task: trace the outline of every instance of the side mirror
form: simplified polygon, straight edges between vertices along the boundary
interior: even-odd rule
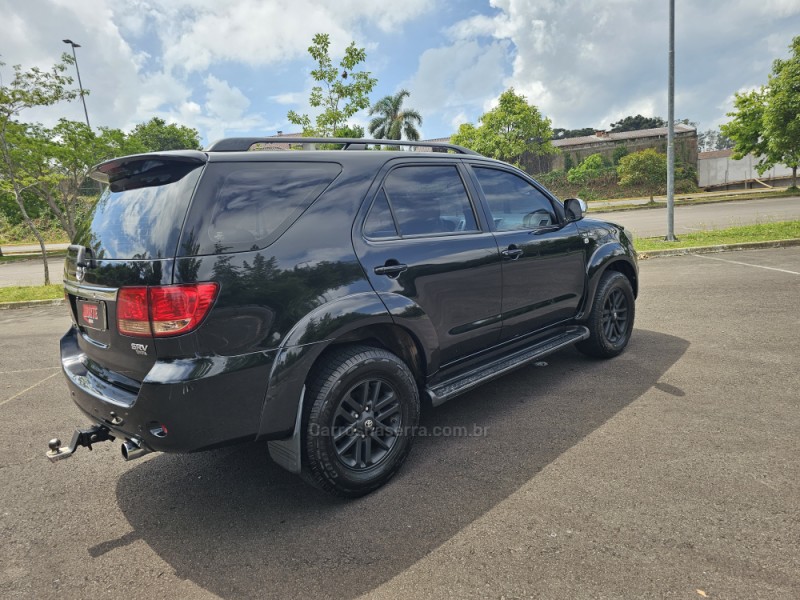
[[[585,202],[578,198],[570,198],[565,201],[564,206],[566,214],[566,221],[569,222],[578,221],[582,219],[587,211],[587,206]]]

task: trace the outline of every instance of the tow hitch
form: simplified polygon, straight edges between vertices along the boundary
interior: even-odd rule
[[[61,440],[57,438],[52,439],[48,444],[50,450],[46,452],[47,458],[53,462],[72,456],[78,447],[82,446],[92,450],[92,444],[107,441],[113,441],[115,438],[106,427],[95,425],[87,429],[76,429],[69,446],[61,446]]]

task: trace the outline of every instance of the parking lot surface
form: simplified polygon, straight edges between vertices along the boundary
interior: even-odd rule
[[[122,462],[118,444],[102,444],[53,465],[43,456],[49,437],[70,438],[72,427],[87,424],[70,400],[58,368],[58,337],[70,324],[62,307],[13,310],[0,314],[0,533],[0,598],[294,598],[298,597],[455,598],[800,598],[800,470],[798,466],[800,362],[800,247],[643,261],[636,330],[627,352],[612,361],[592,361],[570,349],[547,358],[547,366],[526,367],[423,415],[422,425],[443,434],[420,438],[399,476],[382,489],[358,501],[332,500],[269,462],[265,445],[242,445],[194,455],[150,455],[136,462]]]

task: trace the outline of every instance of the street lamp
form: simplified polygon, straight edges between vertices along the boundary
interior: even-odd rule
[[[69,39],[63,39],[63,43],[71,45],[76,68],[79,85],[87,126],[91,129],[85,99],[84,91],[82,85],[78,63],[76,54],[75,49],[81,46]]]

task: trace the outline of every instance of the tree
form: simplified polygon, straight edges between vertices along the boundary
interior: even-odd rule
[[[717,129],[709,129],[698,134],[698,150],[702,152],[729,149],[734,147],[734,141],[724,135]]]
[[[316,117],[313,125],[310,117],[306,114],[301,115],[292,110],[287,115],[289,122],[302,127],[304,136],[317,136],[328,137],[336,134],[339,129],[345,126],[347,121],[359,111],[369,107],[369,94],[377,83],[377,79],[371,77],[369,72],[354,70],[358,65],[366,60],[365,49],[356,47],[355,42],[351,42],[338,66],[334,66],[329,54],[330,40],[328,34],[317,33],[313,38],[312,44],[308,49],[311,56],[317,63],[317,68],[311,71],[312,78],[320,84],[313,87],[310,96],[309,102],[312,107],[323,109]]]
[[[616,147],[613,152],[612,157],[612,163],[614,166],[618,165],[621,159],[629,154],[629,151],[627,147],[623,145]]]
[[[369,109],[369,115],[379,115],[372,119],[368,125],[369,133],[379,139],[400,140],[404,135],[407,140],[416,141],[420,138],[419,132],[414,125],[422,125],[422,118],[418,111],[411,109],[403,110],[402,105],[404,99],[411,95],[407,90],[401,89],[397,94],[384,97]]]
[[[768,85],[755,90],[735,94],[734,111],[727,114],[733,120],[721,126],[721,133],[735,142],[733,157],[738,160],[751,153],[758,161],[755,169],[761,174],[778,164],[784,164],[792,169],[792,188],[797,188],[797,169],[800,162],[800,70],[800,36],[796,36],[790,46],[792,54],[787,60],[776,59],[768,78]]]
[[[24,195],[27,190],[43,183],[32,174],[30,167],[37,163],[34,150],[36,145],[25,147],[23,131],[25,127],[13,120],[24,110],[36,107],[49,106],[61,101],[68,101],[77,97],[80,91],[68,88],[72,83],[72,78],[63,74],[74,61],[72,57],[64,53],[60,62],[53,66],[51,70],[43,71],[36,67],[24,72],[19,64],[13,67],[14,75],[9,85],[0,85],[0,153],[2,173],[0,179],[0,190],[12,195],[21,213],[26,224],[39,242],[44,270],[44,279],[46,286],[50,282],[46,251],[43,239],[26,209]],[[0,68],[6,65],[0,61]]]
[[[516,94],[512,87],[500,94],[498,106],[479,117],[479,127],[468,123],[461,125],[457,133],[451,137],[451,142],[474,150],[486,156],[513,163],[518,165],[524,153],[530,153],[538,157],[550,155],[557,152],[550,142],[552,132],[550,119],[543,117],[536,106],[529,105],[524,95]]]
[[[162,119],[154,116],[149,122],[137,124],[127,137],[126,142],[128,154],[143,152],[150,152],[189,149],[197,150],[201,149],[198,131],[192,128],[175,124],[168,124]]]
[[[617,167],[617,171],[619,178],[619,184],[624,187],[637,186],[644,186],[652,190],[656,189],[665,183],[667,175],[667,156],[651,148],[642,151],[629,154],[621,158]]]
[[[585,159],[577,166],[570,169],[567,174],[567,180],[571,183],[584,184],[605,172],[608,167],[607,162],[601,154],[596,153],[589,156]]]
[[[46,131],[50,141],[48,166],[51,172],[54,185],[50,187],[41,186],[41,194],[71,240],[76,234],[76,220],[80,212],[91,206],[103,187],[87,186],[88,175],[92,167],[101,162],[119,155],[118,139],[125,139],[124,133],[119,130],[104,128],[97,134],[82,122],[61,119],[53,129]],[[86,197],[91,199],[88,203]]]
[[[570,130],[561,128],[557,128],[553,129],[553,139],[564,139],[588,136],[595,135],[596,129],[592,127],[588,127],[584,128]]]
[[[610,131],[614,133],[639,130],[666,127],[668,123],[659,117],[645,117],[638,114],[635,116],[628,116],[614,123],[610,123]]]

